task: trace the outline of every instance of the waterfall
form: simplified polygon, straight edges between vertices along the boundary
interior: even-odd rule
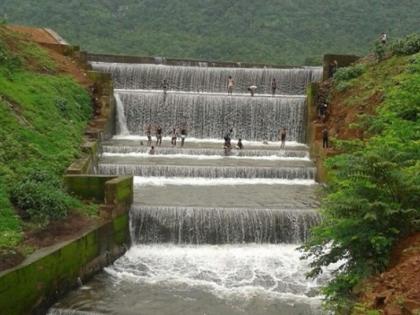
[[[112,175],[131,175],[149,177],[149,176],[168,177],[197,177],[220,178],[272,178],[295,179],[314,179],[316,171],[314,167],[232,167],[190,166],[168,165],[148,165],[126,164],[110,164],[100,163],[98,169],[99,174]]]
[[[119,132],[117,133],[120,135],[129,135],[129,132],[127,126],[127,120],[125,114],[124,105],[121,99],[119,94],[114,94],[115,97],[117,109],[117,115]]]
[[[189,137],[223,139],[223,135],[229,128],[234,128],[237,138],[252,140],[268,140],[273,141],[278,140],[278,129],[287,127],[288,141],[304,142],[305,138],[306,109],[305,98],[301,97],[231,97],[222,95],[178,94],[169,93],[165,96],[161,93],[124,93],[119,94],[124,105],[124,109],[128,127],[131,134],[144,134],[145,125],[151,124],[161,126],[165,134],[169,134],[172,128],[187,127]]]
[[[244,150],[239,150],[232,152],[232,156],[243,157],[254,157],[275,156],[291,158],[308,158],[308,152],[304,150],[281,150],[283,151],[275,150],[270,151],[264,150],[255,150],[248,149]],[[217,149],[201,148],[193,149],[183,148],[161,147],[156,149],[159,155],[180,155],[207,156],[224,156],[224,153],[223,149]],[[149,150],[149,148],[145,146],[140,146],[108,145],[102,145],[102,152],[105,153],[119,154],[142,153],[146,154]]]
[[[316,211],[296,209],[291,210],[254,209],[204,208],[192,208],[150,207],[134,206],[131,210],[131,220],[132,242],[137,243],[160,243],[193,244],[224,244],[247,243],[299,243],[307,240],[309,228],[320,222],[320,217]]]
[[[175,66],[144,64],[129,64],[111,63],[93,62],[92,65],[95,70],[111,73],[114,81],[114,86],[119,89],[161,89],[161,82],[165,79],[168,81],[170,90],[201,92],[226,92],[227,80],[228,76],[232,76],[235,81],[235,86],[234,93],[247,93],[247,88],[252,85],[257,85],[257,94],[271,94],[271,81],[274,77],[277,82],[277,94],[304,94],[306,86],[311,82],[320,80],[322,73],[322,69],[314,67],[282,69],[278,68],[232,68],[181,66]]]
[[[310,237],[310,229],[321,222],[317,195],[316,170],[305,145],[307,117],[305,90],[308,83],[320,80],[323,71],[319,68],[241,68],[215,67],[210,63],[192,63],[179,61],[176,66],[169,66],[164,58],[155,58],[155,64],[122,64],[92,62],[94,69],[112,74],[114,80],[119,135],[103,144],[97,172],[104,175],[134,175],[134,203],[130,210],[130,231],[132,245],[125,255],[112,264],[81,289],[70,294],[48,314],[55,315],[94,315],[88,311],[110,314],[210,314],[231,315],[252,314],[321,315],[319,285],[328,281],[329,277],[308,280],[305,275],[310,269],[310,262],[301,259],[297,247]],[[158,124],[162,129],[163,141],[153,155],[149,154],[150,147],[145,145],[145,127],[151,123],[154,143]],[[224,156],[223,136],[230,127],[234,132],[233,139],[242,138],[244,150],[232,149],[230,156]],[[168,134],[172,128],[187,128],[188,137],[183,147],[169,145]],[[280,128],[287,128],[286,149],[279,149],[278,132]],[[229,75],[236,81],[233,96],[226,95],[226,82]],[[245,94],[250,84],[258,87],[254,97]],[[271,81],[274,77],[277,82],[276,96],[271,95]],[[165,79],[170,83],[168,91],[162,92],[161,82]]]

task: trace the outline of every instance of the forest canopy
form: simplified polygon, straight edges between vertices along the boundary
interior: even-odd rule
[[[15,23],[53,28],[73,44],[81,45],[83,49],[91,52],[121,54],[162,56],[169,58],[186,58],[268,63],[275,64],[319,64],[322,54],[333,53],[365,54],[370,48],[381,32],[387,32],[392,39],[418,31],[420,27],[418,15],[420,11],[420,2],[413,0],[374,0],[370,1],[358,0],[347,1],[327,0],[287,0],[283,1],[271,0],[258,1],[248,0],[235,1],[221,0],[78,0],[68,1],[46,0],[1,0],[0,5],[0,16],[9,23]]]

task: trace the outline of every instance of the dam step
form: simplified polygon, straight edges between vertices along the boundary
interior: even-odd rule
[[[306,240],[309,235],[310,228],[320,222],[320,217],[318,211],[311,209],[266,209],[244,208],[212,208],[190,207],[164,207],[160,206],[148,207],[134,204],[130,211],[131,225],[131,239],[135,244],[156,243],[195,244],[226,244],[249,243],[300,243]]]
[[[173,165],[155,165],[119,164],[110,164],[100,163],[97,170],[99,174],[110,175],[124,175],[143,176],[147,177],[151,176],[164,177],[197,177],[220,178],[272,178],[295,179],[315,179],[316,170],[315,167],[247,167],[211,166],[195,166]]]
[[[139,165],[145,166],[152,165],[182,166],[182,165],[190,167],[203,166],[226,167],[252,167],[256,168],[260,167],[283,168],[312,167],[313,163],[309,160],[293,159],[282,159],[279,157],[258,157],[254,158],[250,157],[246,157],[236,158],[238,157],[208,156],[186,155],[181,156],[173,155],[175,156],[155,155],[144,154],[139,156],[126,154],[124,155],[111,155],[105,154],[100,160],[100,164],[116,164]]]
[[[177,150],[192,149],[216,149],[223,150],[224,141],[221,136],[217,139],[209,138],[202,138],[204,139],[186,137],[184,148],[180,148],[180,140],[178,139],[176,148],[172,147],[170,137],[163,137],[162,146],[159,148],[169,148]],[[286,149],[280,149],[280,142],[276,141],[270,141],[265,143],[262,141],[248,141],[243,138],[244,152],[251,150],[264,152],[267,151],[274,151],[283,152],[293,150],[293,151],[308,150],[308,146],[304,144],[292,141],[286,141]],[[124,146],[143,147],[147,147],[147,137],[142,135],[121,135],[119,136],[115,136],[110,140],[102,142],[103,146]],[[155,145],[156,138],[153,134],[152,141],[152,145]],[[236,139],[232,139],[232,146],[236,145],[237,141]]]
[[[155,147],[156,155],[186,155],[207,156],[211,156],[218,157],[216,156],[229,157],[278,157],[310,160],[308,152],[302,149],[301,150],[291,149],[284,150],[274,149],[269,150],[265,149],[253,149],[239,150],[233,149],[228,156],[226,156],[222,147],[216,148],[195,148],[190,145],[182,148],[167,146]],[[138,142],[127,145],[112,144],[108,142],[108,144],[102,145],[102,153],[105,154],[115,155],[115,156],[127,154],[148,154],[150,147],[144,145],[140,146]]]
[[[292,209],[311,209],[319,207],[317,192],[319,186],[312,180],[257,179],[219,178],[221,179],[207,178],[184,178],[134,177],[135,189],[134,202],[140,205],[147,206],[188,207],[237,208]]]

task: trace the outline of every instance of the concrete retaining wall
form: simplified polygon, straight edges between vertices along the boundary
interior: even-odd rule
[[[83,58],[87,61],[91,62],[94,61],[98,62],[121,63],[129,63],[152,64],[178,65],[183,66],[197,66],[218,67],[261,68],[267,67],[268,68],[300,68],[300,66],[279,65],[265,64],[257,64],[249,63],[233,62],[211,61],[202,60],[186,59],[176,59],[157,57],[134,56],[120,55],[97,54],[87,53],[83,53],[85,54]]]
[[[309,145],[310,154],[311,158],[315,164],[317,170],[316,175],[316,182],[325,182],[326,178],[326,171],[324,165],[324,161],[326,157],[324,150],[321,149],[319,142],[322,131],[322,126],[313,122],[318,119],[317,114],[317,102],[319,87],[319,83],[311,83],[307,89],[307,105],[308,109],[307,132],[307,142]]]
[[[18,267],[0,273],[0,315],[44,314],[47,309],[61,297],[70,290],[76,288],[80,280],[86,281],[96,273],[122,255],[129,246],[129,218],[128,211],[133,199],[133,177],[74,175],[67,175],[65,179],[66,188],[73,194],[86,199],[102,202],[102,221],[94,228],[73,240],[52,246],[41,250],[30,256]]]
[[[44,249],[27,258],[25,262],[18,267],[0,274],[0,315],[45,314],[46,310],[61,297],[70,290],[78,286],[79,280],[86,281],[96,273],[122,255],[129,246],[128,224],[130,224],[127,213],[98,226],[74,240]]]

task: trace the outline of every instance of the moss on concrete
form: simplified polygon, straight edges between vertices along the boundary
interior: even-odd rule
[[[64,184],[67,191],[76,196],[85,200],[91,200],[99,203],[103,203],[105,199],[105,184],[106,182],[115,178],[115,176],[87,175],[65,175],[64,178]]]
[[[122,248],[129,242],[128,225],[128,214],[125,213],[112,221],[105,223],[75,240],[40,251],[28,258],[21,266],[0,274],[0,315],[11,315],[28,314],[38,307],[47,307],[62,294],[76,285],[78,276],[83,279],[92,275],[110,262],[110,255],[115,252],[121,253]],[[93,261],[97,263],[93,266],[87,267]],[[115,247],[120,250],[115,251]]]
[[[131,176],[123,177],[122,176],[110,180],[106,182],[105,187],[105,203],[108,204],[125,204],[123,205],[131,204],[133,200],[133,179]]]

